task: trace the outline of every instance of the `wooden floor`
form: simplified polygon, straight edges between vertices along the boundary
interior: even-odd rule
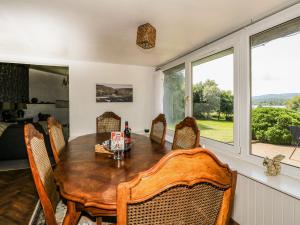
[[[38,199],[31,173],[32,172],[28,169],[24,170],[20,170],[0,172],[0,225],[27,225],[30,219],[33,212]]]

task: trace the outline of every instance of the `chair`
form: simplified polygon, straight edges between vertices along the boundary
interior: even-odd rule
[[[294,145],[294,149],[292,153],[289,158],[291,159],[291,158],[296,150],[300,145],[300,126],[290,126],[289,129],[291,133],[293,139]]]
[[[200,132],[199,130],[195,119],[191,117],[187,117],[177,125],[176,124],[174,137],[172,147],[173,150],[178,149],[188,149],[195,148],[199,146],[199,142]]]
[[[32,172],[33,178],[40,200],[43,209],[46,225],[55,225],[62,224],[66,213],[67,208],[62,202],[55,183],[54,178],[53,172],[48,155],[47,153],[43,135],[36,130],[32,124],[26,124],[24,127],[24,135],[30,167]],[[72,220],[74,225],[76,221],[78,221],[81,215],[81,211],[77,211],[76,208],[84,208],[80,204],[75,204],[68,201],[67,204],[70,204],[74,211],[71,218],[69,216],[68,221]],[[84,211],[93,216],[97,216],[97,224],[101,224],[101,217],[98,216],[99,212],[96,210],[91,211],[88,207],[81,210]],[[82,220],[89,220],[86,218],[81,218],[80,225]],[[55,211],[58,209],[58,212]]]
[[[166,129],[167,125],[165,116],[164,114],[160,114],[152,121],[152,125],[150,135],[150,139],[157,143],[158,143],[163,146],[165,142]]]
[[[57,191],[52,168],[50,162],[45,145],[44,139],[43,135],[36,130],[32,124],[26,124],[24,127],[24,135],[30,167],[31,169],[34,181],[40,200],[43,209],[46,222],[47,225],[54,225],[58,224],[55,215],[56,208],[60,200],[59,194]],[[80,217],[80,212],[77,216]]]
[[[119,184],[117,191],[117,219],[118,225],[128,224],[126,225],[141,224],[145,225],[160,224],[209,225],[224,225],[229,223],[236,185],[237,171],[231,171],[228,165],[222,164],[212,153],[205,149],[197,148],[198,149],[172,151],[150,169],[144,172],[139,173],[137,177],[130,181]]]
[[[54,158],[56,163],[58,163],[60,160],[60,156],[66,144],[65,141],[63,133],[61,124],[53,117],[49,117],[47,120],[48,126],[48,130],[50,142],[53,153]]]
[[[96,118],[97,129],[97,133],[102,133],[116,131],[120,131],[121,129],[121,117],[112,112],[105,112],[100,116]]]

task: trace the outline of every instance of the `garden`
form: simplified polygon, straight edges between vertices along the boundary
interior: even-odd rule
[[[293,139],[289,127],[300,125],[300,96],[296,93],[292,94],[267,95],[267,97],[253,98],[252,102],[256,106],[252,108],[251,122],[252,128],[252,142],[266,143],[276,145],[285,145],[289,146],[293,144]],[[197,83],[193,85],[193,115],[196,119],[199,127],[201,136],[229,144],[233,143],[233,136],[234,124],[233,120],[234,98],[233,93],[229,90],[221,90],[216,82],[208,79],[206,81]],[[169,128],[174,128],[175,124],[184,118],[184,101],[178,101],[178,99],[184,99],[185,94],[184,89],[184,77],[181,72],[175,75],[167,77],[170,81],[165,83],[165,94],[164,98],[168,104],[164,106],[165,111],[168,116],[168,124],[174,124],[169,126]],[[277,96],[288,98],[283,100]]]

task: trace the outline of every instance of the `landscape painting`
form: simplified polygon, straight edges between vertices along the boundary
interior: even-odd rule
[[[132,85],[124,84],[97,84],[96,87],[96,102],[133,102],[133,87]]]

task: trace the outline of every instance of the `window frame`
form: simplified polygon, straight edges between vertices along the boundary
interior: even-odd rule
[[[241,47],[244,51],[242,58],[244,66],[243,67],[243,72],[247,78],[245,84],[245,89],[247,98],[244,101],[241,106],[244,110],[243,114],[244,114],[246,118],[243,125],[246,129],[244,131],[245,140],[243,140],[243,144],[241,153],[243,158],[258,165],[262,165],[263,157],[258,156],[251,154],[251,141],[252,137],[251,130],[251,99],[252,95],[251,92],[252,88],[251,57],[251,45],[250,40],[251,36],[275,27],[288,21],[296,18],[300,16],[300,4],[295,6],[277,13],[258,22],[252,25],[247,27],[243,30],[241,35],[242,39]],[[297,179],[300,179],[299,176],[300,167],[298,167],[283,163],[281,163],[281,173],[288,175]]]
[[[189,65],[191,65],[191,70],[190,74],[191,78],[190,87],[191,87],[190,96],[191,101],[189,103],[191,107],[191,111],[190,116],[193,116],[193,89],[192,91],[193,84],[193,80],[192,63],[198,60],[200,60],[213,55],[232,48],[233,50],[233,87],[234,101],[233,114],[234,120],[233,118],[234,123],[233,130],[233,145],[231,145],[215,140],[201,136],[201,129],[200,132],[201,145],[208,148],[217,148],[235,153],[239,153],[240,151],[239,143],[238,120],[239,120],[237,107],[238,103],[238,82],[237,84],[238,76],[238,69],[237,65],[238,63],[238,59],[236,55],[236,40],[232,39],[225,43],[221,43],[206,49],[205,51],[199,53],[189,60]]]
[[[186,116],[192,116],[192,66],[192,62],[221,51],[230,48],[234,47],[234,118],[235,124],[234,131],[235,139],[234,148],[228,148],[227,144],[214,141],[201,137],[200,140],[201,145],[218,154],[227,156],[255,165],[261,169],[262,167],[263,158],[251,154],[251,115],[250,111],[251,107],[251,90],[250,43],[250,36],[260,32],[264,31],[300,16],[300,3],[262,19],[239,30],[202,47],[159,68],[162,71],[185,62],[186,92],[186,96],[189,96],[188,103],[185,108]],[[282,164],[281,174],[286,175],[295,179],[300,180],[299,174],[300,168],[285,164]],[[167,139],[171,142],[174,133],[169,130]],[[269,179],[260,174],[256,174],[253,171],[253,177],[258,177],[262,179]]]
[[[239,111],[238,102],[240,101],[238,93],[239,93],[239,52],[238,48],[239,44],[239,39],[235,35],[231,35],[233,36],[227,37],[225,43],[223,39],[198,50],[193,53],[173,62],[162,68],[161,67],[162,72],[181,64],[185,62],[185,74],[186,94],[187,100],[185,104],[185,116],[193,116],[192,81],[193,83],[192,70],[192,62],[196,61],[200,59],[204,58],[222,51],[232,48],[234,49],[234,67],[233,69],[234,73],[233,78],[234,82],[233,86],[234,92],[234,129],[233,133],[234,137],[234,143],[235,144],[231,145],[207,138],[203,137],[200,137],[200,142],[203,147],[211,149],[219,149],[222,151],[228,151],[236,154],[240,153],[239,129]],[[167,133],[171,137],[175,132],[169,129],[168,128]],[[201,136],[201,130],[200,133]]]

